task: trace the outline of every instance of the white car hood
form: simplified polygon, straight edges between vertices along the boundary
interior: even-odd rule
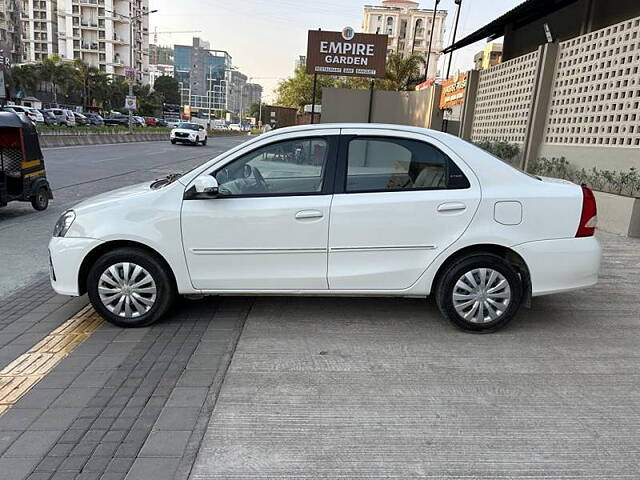
[[[77,213],[81,213],[93,210],[99,209],[104,206],[138,196],[147,195],[155,191],[150,188],[151,182],[143,182],[145,183],[136,184],[111,191],[89,198],[74,206],[73,209]]]
[[[176,132],[183,133],[194,134],[194,135],[198,133],[198,131],[187,129],[176,128],[172,130],[172,133],[178,133]]]

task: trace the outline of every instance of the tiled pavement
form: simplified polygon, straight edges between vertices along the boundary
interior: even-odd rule
[[[104,324],[0,418],[0,480],[38,479],[152,479],[157,480],[188,477],[224,375],[252,302],[250,298],[210,299],[197,302],[184,301],[167,320],[148,328],[125,330]],[[0,315],[6,325],[0,332],[0,337],[9,343],[0,350],[5,365],[25,351],[87,303],[85,299],[67,299],[55,296],[44,281],[21,291],[4,301]]]
[[[182,303],[166,321],[145,329],[123,330],[104,324],[0,418],[0,480],[51,479],[288,479],[420,478],[487,479],[640,479],[640,285],[640,241],[603,234],[605,253],[600,285],[592,289],[539,299],[506,329],[494,335],[467,335],[459,332],[442,320],[432,303],[404,299],[222,298]],[[82,307],[87,300],[55,297],[44,281],[0,302],[0,367],[9,363]]]

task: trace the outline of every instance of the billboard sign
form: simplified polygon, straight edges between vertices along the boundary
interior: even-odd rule
[[[314,30],[308,31],[308,43],[306,72],[310,74],[319,74],[376,78],[381,78],[385,77],[386,67],[387,43],[388,39],[386,35],[356,33],[352,27],[347,27],[341,32]]]
[[[445,80],[441,83],[442,89],[440,101],[440,109],[447,109],[464,103],[467,84],[467,73],[457,74],[453,77]]]

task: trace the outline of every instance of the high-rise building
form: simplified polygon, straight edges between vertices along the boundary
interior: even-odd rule
[[[297,59],[295,61],[295,69],[297,70],[298,68],[306,66],[307,60],[307,59],[306,55],[299,55]]]
[[[125,75],[125,69],[132,67],[136,69],[137,80],[148,84],[149,46],[149,15],[144,15],[148,10],[149,0],[57,0],[58,8],[58,49],[60,57],[68,59],[79,59],[107,73],[118,75]]]
[[[109,74],[125,75],[125,69],[129,67],[135,68],[138,82],[148,83],[149,47],[148,15],[144,15],[148,10],[149,0],[21,0],[20,18],[23,48],[20,60],[22,63],[37,62],[56,53],[64,60],[73,60],[78,59]]]
[[[194,37],[191,45],[174,45],[174,76],[180,85],[182,105],[190,105],[192,113],[197,112],[206,116],[213,115],[217,112],[228,110],[228,105],[230,93],[229,88],[232,58],[226,51],[210,49],[210,44],[200,38]]]
[[[149,44],[149,65],[174,65],[174,51],[172,47]]]
[[[474,55],[474,65],[476,70],[481,70],[489,68],[502,62],[503,45],[499,43],[489,43],[479,52]]]
[[[22,37],[22,49],[20,62],[37,62],[58,52],[58,27],[57,16],[58,2],[55,0],[20,0],[20,25]]]
[[[382,0],[382,4],[378,6],[365,6],[363,17],[363,33],[387,34],[389,38],[388,43],[388,53],[397,52],[404,55],[417,54],[423,56],[428,62],[427,79],[438,76],[437,65],[442,53],[447,11],[437,9],[434,22],[434,9],[421,9],[418,2],[407,0]],[[430,38],[433,29],[433,38],[431,44],[431,55],[428,54]]]
[[[244,102],[244,98],[243,94],[247,81],[248,77],[237,70],[231,70],[229,73],[229,94],[227,110],[233,113],[239,113],[246,112],[250,106],[247,106]]]
[[[243,95],[243,104],[247,106],[243,110],[246,112],[254,105],[261,102],[263,90],[263,88],[261,85],[254,83],[248,83],[244,86]]]
[[[20,14],[20,3],[16,0],[0,0],[0,54],[4,63],[8,62],[13,64],[18,63],[22,60],[21,23],[19,20]]]

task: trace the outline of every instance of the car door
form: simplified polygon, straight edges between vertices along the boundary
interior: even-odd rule
[[[327,290],[327,252],[329,217],[339,131],[330,129],[314,133],[288,135],[282,139],[240,153],[207,173],[215,176],[219,185],[219,193],[216,198],[204,200],[184,200],[182,208],[183,246],[193,285],[197,289],[219,291],[240,291]]]
[[[437,255],[460,237],[471,221],[477,209],[481,195],[477,179],[467,166],[445,145],[423,134],[371,129],[343,129],[334,195],[331,209],[328,272],[330,290],[404,290],[414,284]]]

